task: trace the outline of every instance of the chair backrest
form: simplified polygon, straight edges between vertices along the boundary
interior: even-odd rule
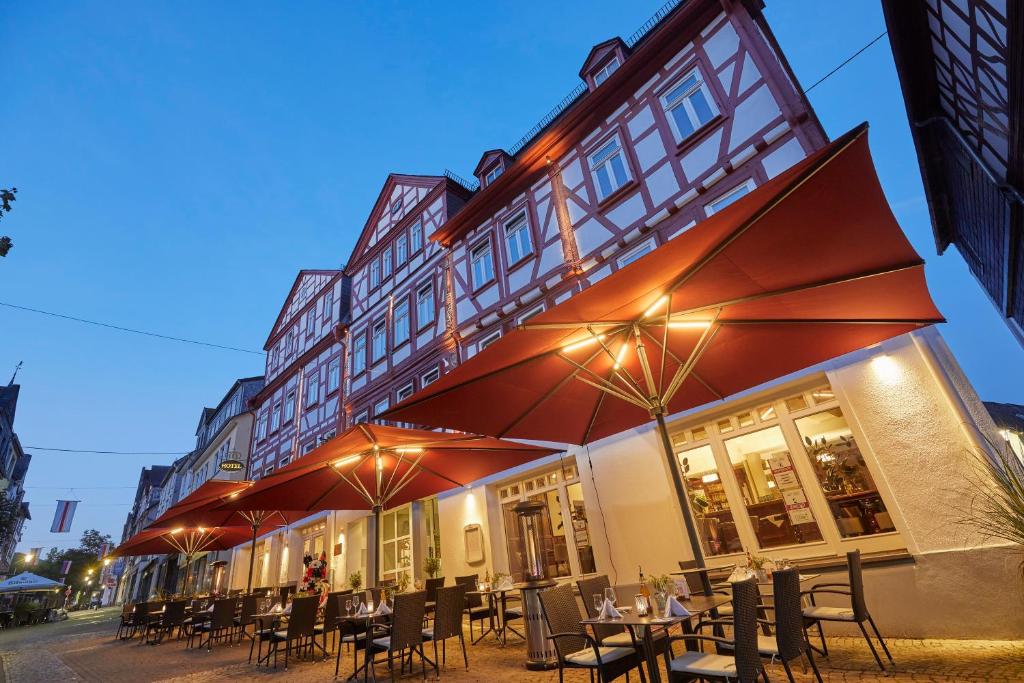
[[[780,657],[785,662],[798,657],[808,649],[803,630],[802,603],[801,604],[799,570],[795,568],[788,569],[778,569],[773,572],[774,611],[776,624],[776,637]]]
[[[324,623],[327,628],[333,628],[337,619],[341,612],[341,608],[342,596],[346,593],[343,591],[329,592],[324,609]]]
[[[847,553],[848,568],[851,597],[850,597],[855,619],[859,622],[863,621],[867,619],[867,611],[864,593],[860,550],[855,550]]]
[[[280,592],[281,600],[282,607],[286,606],[289,600],[290,596],[294,593],[295,589],[293,586],[285,586],[280,588]]]
[[[184,620],[187,600],[179,600],[166,603],[165,610],[162,619],[162,625],[165,627],[177,626],[181,625]]]
[[[598,612],[593,603],[593,594],[604,594],[604,589],[612,587],[607,575],[599,575],[594,577],[578,580],[577,585],[587,616],[592,618],[597,616]],[[593,626],[595,636],[600,640],[624,632],[626,627],[618,625],[602,625]]]
[[[254,616],[258,610],[259,597],[255,595],[246,595],[241,598],[240,624],[245,625],[253,622]]]
[[[127,617],[133,613],[135,606],[133,603],[125,603],[122,608],[122,618]]]
[[[732,583],[734,619],[734,653],[739,683],[756,683],[761,667],[758,646],[758,626],[757,621],[758,607],[758,589],[755,577],[751,577],[745,580]]]
[[[135,604],[133,614],[133,616],[138,617],[143,617],[147,615],[150,611],[150,603],[146,602],[140,602]]]
[[[539,596],[545,620],[552,634],[565,633],[580,633],[581,637],[558,638],[554,642],[559,659],[564,660],[565,656],[578,651],[586,647],[588,642],[581,636],[586,632],[580,623],[581,616],[577,602],[570,585],[564,584],[540,592]]]
[[[381,601],[382,589],[379,587],[372,587],[365,590],[365,601],[369,603],[372,602],[375,608],[379,605]]]
[[[466,607],[473,608],[482,606],[482,597],[478,594],[468,594],[477,589],[478,574],[472,574],[474,575],[460,576],[455,577],[455,581],[456,585],[461,585],[466,587]]]
[[[314,634],[319,598],[315,596],[297,597],[292,600],[292,605],[287,628],[287,638],[290,640],[294,638],[310,636]]]
[[[238,601],[236,598],[226,598],[214,600],[214,605],[213,612],[211,616],[211,627],[214,629],[227,628],[234,625],[234,619]]]
[[[434,640],[442,640],[462,634],[462,621],[466,589],[466,585],[456,585],[454,586],[437,588],[435,595],[434,628]]]
[[[426,600],[429,602],[437,602],[437,591],[444,586],[445,581],[445,577],[439,577],[437,578],[430,578],[426,579],[425,584]]]
[[[422,633],[426,599],[425,590],[409,593],[402,593],[395,596],[394,600],[390,638],[391,651],[395,651],[421,645],[423,637]]]

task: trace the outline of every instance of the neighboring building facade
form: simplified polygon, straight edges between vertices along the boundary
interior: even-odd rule
[[[954,244],[1020,343],[1024,346],[1024,123],[1024,64],[1020,58],[1024,47],[1024,7],[1021,3],[984,0],[883,0],[887,26],[919,160],[939,254]]]
[[[984,402],[1001,436],[1009,450],[1024,464],[1024,405],[990,402]]]
[[[25,492],[24,483],[32,456],[24,452],[14,428],[14,423],[20,386],[12,383],[5,387],[0,387],[0,492],[9,499],[16,501],[18,514],[11,534],[0,549],[0,576],[9,575],[16,546],[21,539],[24,522],[31,519],[28,502],[24,501]]]
[[[121,542],[125,542],[157,518],[161,504],[161,494],[173,467],[155,465],[141,470],[133,506],[124,525]],[[132,602],[146,599],[161,589],[159,577],[167,556],[142,556],[126,558],[118,589],[117,602]]]

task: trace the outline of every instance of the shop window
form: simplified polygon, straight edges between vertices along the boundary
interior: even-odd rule
[[[712,448],[706,445],[682,452],[678,455],[691,505],[704,553],[709,556],[729,554],[742,552],[743,547],[724,486],[719,475]]]
[[[796,425],[803,439],[814,470],[840,534],[845,538],[869,535],[895,530],[892,519],[879,493],[859,448],[840,408],[836,407],[825,411],[797,419]]]
[[[797,474],[781,428],[775,426],[730,439],[725,442],[731,466],[743,497],[744,504],[759,547],[767,548],[821,541],[822,536],[811,510],[807,495]]]
[[[546,538],[547,555],[544,559],[549,577],[567,577],[596,572],[589,523],[582,490],[574,464],[527,480],[506,485],[499,489],[509,554],[510,572],[517,581],[521,579],[521,561],[518,517],[513,510],[514,506],[524,500],[540,501],[545,504],[541,530]]]
[[[386,512],[381,515],[381,579],[386,580],[398,580],[401,574],[406,574],[412,579],[412,569],[413,565],[412,544],[411,505],[407,505]]]

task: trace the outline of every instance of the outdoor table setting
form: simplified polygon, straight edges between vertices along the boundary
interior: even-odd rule
[[[346,614],[340,614],[336,620],[336,627],[340,628],[342,623],[351,623],[354,628],[363,627],[362,631],[353,631],[356,633],[369,632],[375,624],[384,624],[389,621],[392,613],[390,608],[384,600],[374,608],[373,603],[367,603],[361,600],[359,594],[355,594],[345,601]],[[352,680],[367,669],[370,662],[370,658],[364,641],[364,659],[362,664],[356,667],[346,680]],[[358,636],[353,641],[353,657],[358,658]],[[339,657],[342,643],[339,641]]]
[[[642,643],[650,683],[660,683],[661,679],[658,663],[658,658],[654,642],[654,633],[659,630],[666,630],[679,624],[685,634],[693,634],[691,619],[710,612],[731,601],[731,596],[716,594],[710,596],[696,594],[682,599],[670,596],[667,610],[658,615],[653,607],[645,614],[640,614],[631,607],[623,607],[615,608],[613,597],[605,599],[598,616],[581,620],[580,624],[585,626],[608,625],[625,626],[635,641]],[[697,647],[694,643],[687,641],[688,649]]]
[[[503,647],[507,642],[507,632],[511,631],[521,638],[525,639],[523,635],[508,624],[505,617],[508,606],[508,594],[518,590],[514,583],[495,586],[483,586],[473,591],[467,591],[465,595],[477,595],[487,600],[490,614],[488,622],[488,627],[479,637],[471,642],[475,645],[490,633],[494,633],[497,640]]]

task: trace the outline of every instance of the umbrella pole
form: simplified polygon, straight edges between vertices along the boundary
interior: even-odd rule
[[[372,543],[372,547],[368,547],[368,563],[367,574],[368,572],[366,587],[377,586],[380,562],[378,557],[379,551],[379,539],[382,507],[374,504],[373,509],[373,529],[367,538],[368,546]]]
[[[671,442],[667,426],[663,414],[659,411],[656,415],[657,427],[665,457],[667,458],[676,493],[683,515],[686,531],[689,538],[691,549],[697,568],[702,569],[706,567],[704,556],[697,531],[680,469]],[[701,582],[706,595],[712,595],[710,580],[706,572],[700,572]]]
[[[254,523],[252,526],[252,539],[248,573],[247,594],[252,594],[252,585],[257,538],[258,526]]]
[[[186,564],[183,587],[183,594],[189,595],[188,589],[189,589],[188,583],[189,585],[191,562],[192,557],[190,554],[186,554]]]

